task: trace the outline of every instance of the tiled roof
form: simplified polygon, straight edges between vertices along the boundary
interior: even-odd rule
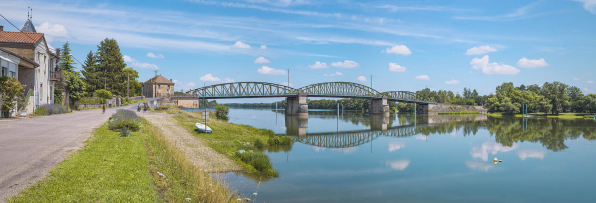
[[[36,30],[31,20],[29,19],[28,18],[26,22],[21,30],[23,32],[27,32],[36,33]]]
[[[174,84],[174,83],[164,77],[160,75],[158,75],[154,77],[145,82],[146,83],[159,83]]]
[[[0,31],[0,42],[19,43],[28,43],[35,44],[39,42],[44,36],[44,34],[42,33],[22,32]]]
[[[11,55],[15,56],[32,64],[37,67],[40,65],[31,60],[26,58],[26,57],[21,56],[14,53],[10,51],[0,47],[0,50],[8,53]]]

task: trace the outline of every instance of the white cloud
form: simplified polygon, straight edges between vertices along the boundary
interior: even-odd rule
[[[232,48],[241,49],[251,49],[251,46],[240,41],[237,41],[233,46],[232,44]]]
[[[386,49],[382,51],[382,53],[385,52],[389,54],[394,53],[392,54],[406,55],[406,56],[411,54],[411,52],[407,46],[403,45],[397,45]]]
[[[389,71],[396,72],[406,72],[407,70],[407,68],[396,64],[397,63],[389,63]]]
[[[507,65],[503,64],[499,64],[495,62],[489,63],[489,57],[490,56],[486,55],[485,56],[479,59],[480,58],[475,58],[471,60],[470,64],[472,65],[472,69],[481,71],[483,74],[492,75],[494,74],[499,75],[514,75],[520,72],[520,70],[512,66]]]
[[[362,76],[360,76],[356,79],[362,82],[366,82],[367,81],[366,77]]]
[[[358,150],[358,147],[348,147],[350,148],[336,149],[330,149],[333,151],[337,151],[345,153],[343,154],[348,154],[353,153]]]
[[[227,83],[231,83],[236,82],[232,79],[228,78],[224,78],[224,82]]]
[[[422,80],[430,80],[429,76],[427,75],[418,75],[420,76],[416,76],[415,79]]]
[[[520,146],[515,143],[510,147],[506,147],[498,143],[495,143],[485,142],[480,146],[482,147],[473,147],[470,153],[473,158],[480,158],[484,161],[488,161],[488,155],[489,151],[493,156],[499,152],[506,152],[514,150]]]
[[[578,78],[573,78],[573,80],[580,81],[582,79]]]
[[[466,166],[471,169],[487,172],[489,170],[495,167],[494,165],[484,163],[480,162],[478,162],[466,161]]]
[[[184,90],[186,89],[187,91],[195,87],[195,84],[191,82],[187,83],[184,83],[175,79],[174,79],[171,81],[175,83],[175,89],[179,89]]]
[[[201,79],[199,80],[203,81],[218,82],[222,80],[217,77],[213,77],[211,73],[210,73],[205,75],[199,78]]]
[[[460,81],[453,79],[449,81],[444,82],[446,83],[445,84],[453,85],[461,83],[460,82]]]
[[[128,63],[132,63],[129,65],[132,67],[139,68],[143,68],[157,70],[160,68],[157,65],[146,63],[139,62],[139,61],[127,55],[124,55],[123,58],[124,62]]]
[[[261,44],[260,49],[265,50],[267,49],[267,46],[266,45],[262,45]]]
[[[290,82],[288,86],[288,82],[283,82],[282,85],[291,87],[293,86],[295,86],[291,83]]]
[[[596,0],[573,0],[575,1],[582,2],[584,5],[584,9],[585,9],[590,12],[594,14],[596,14]]]
[[[124,55],[123,58],[124,62],[128,62],[126,63],[133,62],[138,62],[136,60],[127,55]]]
[[[499,51],[495,48],[487,45],[486,46],[482,46],[476,47],[471,48],[466,51],[466,55],[478,55],[485,54],[490,52],[494,52]]]
[[[306,41],[318,44],[340,43],[345,44],[361,44],[365,45],[382,46],[395,46],[395,44],[393,43],[388,42],[379,40],[372,40],[355,38],[333,37],[327,38],[307,37],[297,36],[299,37],[294,37],[299,40]],[[383,52],[385,51],[384,49]]]
[[[537,59],[528,59],[525,57],[524,57],[518,61],[517,64],[518,67],[529,68],[533,68],[542,67],[549,66],[543,58]]]
[[[591,80],[590,80],[585,83],[587,83],[591,84],[595,82]]]
[[[257,57],[259,58],[255,59],[254,63],[258,64],[263,63],[271,63],[269,60],[261,56],[262,57]]]
[[[593,91],[587,88],[584,88],[583,91],[586,92],[591,92]]]
[[[344,75],[340,72],[335,72],[337,73],[329,74],[325,74],[322,76],[327,76],[331,77],[336,76],[342,76]]]
[[[262,67],[258,69],[258,73],[266,75],[286,75],[286,71],[282,70],[280,70],[272,68],[266,66],[262,66]]]
[[[415,139],[422,140],[427,140],[427,136],[423,135],[417,135],[416,134]]]
[[[360,66],[357,62],[349,60],[345,60],[344,62],[332,62],[331,65],[335,67],[346,68],[355,68]]]
[[[320,69],[327,68],[327,64],[326,63],[322,63],[318,61],[316,61],[315,64],[311,65],[309,65],[306,67],[313,69]]]
[[[389,167],[394,170],[398,170],[402,171],[406,169],[409,165],[410,161],[408,160],[396,160],[392,161],[386,161],[385,165],[391,166]]]
[[[392,142],[390,143],[389,144],[388,151],[391,152],[398,150],[404,147],[405,147],[405,143],[399,142]]]
[[[523,160],[527,159],[528,158],[532,158],[543,159],[547,151],[539,150],[518,150],[517,153],[518,157]]]
[[[148,54],[147,52],[147,57],[154,58],[158,58],[162,59],[165,57],[161,54],[156,54],[149,52]]]
[[[53,24],[46,21],[39,26],[35,29],[40,33],[44,33],[44,35],[48,43],[53,41],[53,38],[57,37],[68,38],[70,37],[69,34],[63,25],[59,24]]]

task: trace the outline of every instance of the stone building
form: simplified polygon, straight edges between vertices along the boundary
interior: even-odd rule
[[[174,87],[175,83],[173,83],[171,79],[167,79],[161,75],[157,75],[144,83],[143,91],[143,95],[148,98],[156,98],[169,96],[174,94]]]
[[[21,60],[17,70],[15,74],[20,82],[25,85],[25,95],[31,88],[33,91],[32,99],[33,105],[26,107],[27,112],[32,114],[39,105],[54,103],[54,91],[56,83],[60,80],[60,68],[58,67],[59,57],[59,49],[51,50],[47,44],[43,33],[37,33],[30,18],[29,17],[20,32],[4,31],[4,27],[0,25],[0,48],[12,53],[14,55],[28,60]]]

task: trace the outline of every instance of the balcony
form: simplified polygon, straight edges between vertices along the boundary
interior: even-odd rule
[[[61,81],[61,67],[60,69],[57,65],[56,68],[53,70],[49,72],[49,77],[50,81]]]

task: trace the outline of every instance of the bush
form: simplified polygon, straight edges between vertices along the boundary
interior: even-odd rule
[[[261,140],[263,139],[257,138],[256,139],[254,143],[254,147],[258,149],[263,149],[265,145],[265,143]]]
[[[108,91],[103,89],[98,89],[100,90],[96,90],[94,94],[95,94],[95,98],[96,97],[104,99],[102,101],[106,99],[111,99],[112,97],[112,93]]]
[[[269,159],[265,154],[257,152],[253,152],[247,151],[248,152],[240,153],[236,153],[236,157],[240,158],[242,161],[252,166],[257,170],[265,173],[272,176],[278,176],[278,172],[272,167]]]
[[[41,105],[36,109],[35,114],[38,115],[46,115],[59,114],[68,113],[68,112],[67,108],[61,105],[57,104],[43,104],[45,105]]]
[[[108,126],[110,130],[120,130],[123,128],[125,128],[130,131],[136,131],[140,130],[140,119],[136,113],[132,111],[128,110],[119,110],[114,114],[113,114],[111,118],[108,122]]]
[[[216,111],[216,118],[219,119],[224,120],[228,120],[229,108],[227,106],[220,104],[215,107]]]
[[[269,138],[267,142],[269,146],[285,146],[292,145],[293,141],[291,137],[287,136],[283,135],[285,136],[276,136]]]

